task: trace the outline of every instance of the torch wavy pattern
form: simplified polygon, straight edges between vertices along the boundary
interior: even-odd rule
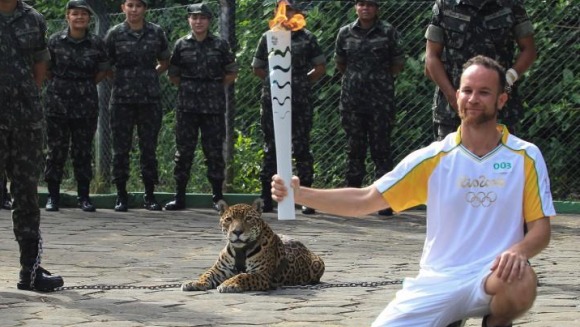
[[[284,57],[286,57],[287,54],[291,52],[291,50],[289,46],[288,45],[284,51],[283,51],[279,49],[274,49],[273,52],[274,52],[273,55],[278,55]]]
[[[289,85],[290,85],[292,84],[288,81],[285,83],[281,85],[279,83],[277,80],[275,80],[271,82],[273,83],[271,84],[276,84],[276,86],[280,89],[282,89]]]
[[[276,101],[280,106],[284,105],[287,100],[290,100],[290,97],[288,96],[287,95],[281,103],[280,100],[275,96],[274,95],[273,100],[277,100]]]
[[[276,65],[272,68],[275,70],[280,70],[284,72],[285,73],[289,72],[291,68],[291,66],[289,66],[285,68],[279,65]]]
[[[274,109],[273,112],[275,114],[282,120],[284,120],[289,113],[290,115],[290,111],[288,110],[284,112],[282,113],[284,114],[280,114],[281,112],[277,110]],[[284,105],[285,104],[287,100],[291,100],[292,99],[288,96],[286,96],[282,102],[276,97],[274,96],[272,99],[272,101],[276,101],[280,107]]]
[[[270,54],[274,56],[280,56],[283,58],[290,54],[291,56],[291,49],[288,45],[283,51],[279,49],[274,49]],[[282,112],[274,109],[274,113],[280,120],[284,120],[292,113],[288,110]],[[290,80],[282,84],[276,80],[271,81],[271,85],[277,85],[278,89],[282,89],[288,86],[292,86]],[[281,102],[278,97],[274,96],[271,101],[276,101],[280,108],[288,101],[291,101],[291,97],[287,96]],[[288,73],[291,69],[291,65],[285,68],[279,65],[274,65],[273,70],[280,71],[284,73]]]
[[[289,113],[290,115],[290,111],[285,111],[283,115],[279,115],[279,112],[278,111],[274,111],[274,115],[275,114],[282,120],[284,120]]]

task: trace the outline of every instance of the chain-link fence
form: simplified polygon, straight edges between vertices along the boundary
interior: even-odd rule
[[[520,82],[520,91],[525,102],[526,113],[519,136],[538,145],[544,153],[551,175],[553,195],[557,199],[578,199],[580,192],[580,109],[580,64],[578,58],[580,51],[580,8],[565,1],[528,2],[528,10],[536,30],[535,38],[538,50],[538,58],[529,72]],[[258,175],[262,156],[262,137],[259,126],[261,81],[252,74],[250,65],[259,37],[267,28],[273,13],[271,1],[230,1],[235,4],[235,40],[232,44],[241,68],[235,87],[235,121],[232,139],[234,146],[230,158],[228,192],[255,193],[259,191]],[[412,1],[385,2],[380,4],[380,17],[395,26],[400,33],[407,58],[405,68],[396,81],[397,124],[391,136],[396,163],[410,151],[433,142],[431,108],[434,84],[424,76],[424,33],[431,16],[432,1]],[[352,1],[302,1],[307,7],[307,28],[315,34],[327,58],[327,74],[312,88],[315,96],[315,120],[312,132],[312,148],[315,159],[315,186],[331,187],[343,185],[346,160],[345,138],[339,119],[338,104],[340,92],[340,77],[332,60],[337,29],[355,19]],[[172,176],[174,144],[173,133],[173,109],[176,97],[176,89],[163,79],[163,106],[167,112],[161,133],[158,153],[160,165],[161,190],[172,192],[174,184]],[[149,10],[147,19],[162,26],[172,43],[189,31],[184,7],[173,7],[159,10]],[[108,126],[103,111],[97,152],[102,154],[97,163],[101,176],[105,176],[110,162],[110,139],[106,136]],[[198,150],[188,191],[193,192],[208,192],[203,154]],[[132,167],[133,189],[140,190],[137,155],[135,152]],[[110,20],[103,26],[111,26],[123,20],[124,15],[110,14],[100,18]],[[51,32],[64,27],[63,22],[50,21]],[[228,1],[214,1],[209,3],[217,14],[221,11],[219,5]],[[370,184],[372,174],[369,160],[369,173],[366,182]],[[97,178],[97,191],[107,191],[99,183]],[[218,18],[211,24],[216,28],[220,26]],[[108,92],[106,85],[101,87],[102,92]]]

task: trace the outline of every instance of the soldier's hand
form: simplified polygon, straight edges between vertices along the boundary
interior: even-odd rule
[[[509,87],[512,87],[519,77],[518,73],[512,68],[510,68],[506,73],[506,81]]]
[[[458,107],[456,93],[445,94],[447,100],[449,104],[455,111],[456,112],[458,112]]]

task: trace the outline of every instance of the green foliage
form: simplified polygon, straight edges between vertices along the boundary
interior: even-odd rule
[[[236,193],[259,193],[261,186],[259,176],[263,155],[263,151],[261,145],[260,128],[259,124],[254,124],[249,127],[249,135],[245,135],[240,131],[236,131],[237,136],[234,145],[234,161],[231,163],[236,174],[233,183],[229,188],[229,192]]]
[[[542,151],[544,158],[551,158],[548,165],[552,184],[559,187],[552,187],[553,196],[557,199],[565,199],[573,196],[570,190],[580,190],[580,180],[571,172],[577,172],[577,168],[580,167],[580,133],[578,133],[578,127],[580,124],[580,110],[573,108],[565,100],[561,102],[543,106],[539,105],[533,108],[527,113],[526,118],[528,126],[526,130],[527,134],[535,139],[535,143]]]
[[[47,20],[54,19],[64,19],[65,14],[65,10],[68,0],[56,0],[52,1],[38,1],[33,4],[35,9],[36,9],[44,15]]]
[[[579,38],[580,8],[574,1],[560,0],[531,6],[529,11],[534,21],[534,27],[537,32],[535,39],[539,55],[526,77],[521,81],[520,90],[526,102],[527,110],[522,124],[521,135],[524,139],[532,141],[541,149],[548,166],[550,173],[553,196],[557,199],[577,199],[580,192],[580,184],[577,169],[580,165],[580,106],[580,63],[577,59],[580,48]]]

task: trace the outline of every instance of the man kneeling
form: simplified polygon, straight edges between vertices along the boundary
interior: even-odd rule
[[[505,71],[496,61],[479,55],[469,60],[464,66],[457,97],[461,125],[458,130],[445,138],[407,156],[390,172],[368,187],[324,190],[302,187],[298,178],[294,176],[291,182],[296,202],[323,212],[346,216],[362,216],[390,207],[397,212],[422,204],[427,206],[427,232],[417,278],[407,278],[395,298],[377,317],[372,326],[405,327],[409,326],[444,327],[456,321],[470,317],[484,317],[482,326],[511,326],[512,321],[526,312],[532,305],[536,297],[537,277],[527,260],[542,251],[549,243],[551,230],[550,217],[555,215],[547,170],[542,154],[537,147],[510,134],[505,126],[497,124],[497,115],[507,101],[508,95],[505,91]],[[272,184],[272,198],[277,201],[284,199],[288,190],[281,178],[275,174]],[[524,223],[528,231],[524,235]]]

